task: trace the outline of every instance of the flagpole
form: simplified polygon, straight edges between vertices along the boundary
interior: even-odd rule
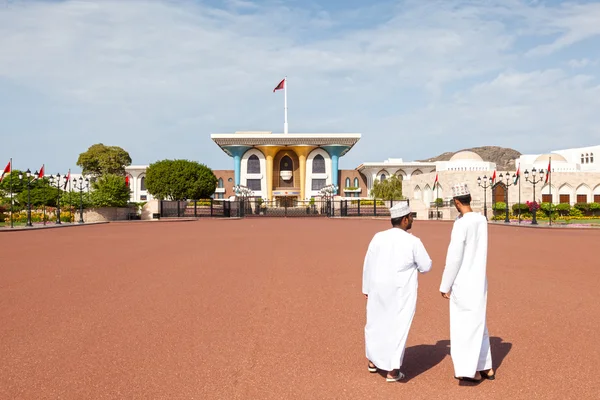
[[[520,163],[519,165],[517,173],[518,172],[517,180],[518,178],[518,201],[519,205],[518,218],[518,222],[520,225],[521,219],[521,188],[520,169]]]
[[[287,104],[287,88],[288,84],[287,79],[287,75],[284,79],[284,133],[288,135],[288,128],[287,109],[288,109]]]
[[[13,181],[12,177],[13,173],[12,158],[10,158],[10,222],[11,228],[14,228],[13,217]]]
[[[436,215],[436,219],[439,220],[439,202],[438,204],[437,200],[439,197],[439,185],[436,181]]]
[[[551,178],[552,180],[551,173],[551,157],[549,157],[549,169],[546,173],[550,174],[548,178],[549,178],[549,191],[550,195],[549,220],[549,226],[551,226],[552,222],[551,218],[552,208],[552,201],[551,182]]]

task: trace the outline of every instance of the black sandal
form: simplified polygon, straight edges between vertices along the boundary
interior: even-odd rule
[[[489,375],[485,372],[481,371],[479,371],[483,379],[494,380],[495,378],[495,372],[493,375]]]
[[[377,368],[373,363],[373,367],[371,367],[372,362],[371,364],[370,362],[368,366],[368,371],[371,373],[375,373],[377,372]]]
[[[464,377],[456,377],[455,375],[455,379],[459,380],[460,381],[465,381],[475,383],[479,383],[483,381],[483,378],[479,380],[475,379],[476,378]]]

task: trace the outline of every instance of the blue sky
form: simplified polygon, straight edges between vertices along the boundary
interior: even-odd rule
[[[210,139],[210,134],[249,130],[283,131],[283,93],[271,90],[287,74],[289,132],[357,132],[363,135],[358,145],[341,160],[341,168],[353,168],[365,161],[380,161],[389,157],[413,160],[470,147],[488,145],[512,147],[524,153],[600,144],[600,3],[589,1],[494,0],[362,1],[266,1],[88,0],[38,1],[0,0],[0,162],[2,166],[13,156],[15,168],[36,170],[44,163],[48,173],[76,170],[77,155],[95,143],[121,146],[131,154],[134,164],[145,164],[167,158],[184,158],[204,163],[215,169],[232,168],[232,162]]]

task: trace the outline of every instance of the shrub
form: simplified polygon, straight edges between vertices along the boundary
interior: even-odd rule
[[[574,207],[570,209],[568,215],[572,217],[582,217],[584,214],[581,209]]]
[[[520,209],[521,214],[527,213],[531,212],[530,211],[528,204],[522,203],[517,203],[512,206],[513,213],[518,214],[518,213]]]
[[[531,202],[527,201],[526,204],[529,210],[529,212],[533,213],[535,210],[539,210],[540,209],[540,205],[535,201]]]
[[[553,205],[553,210],[555,210],[557,211],[559,215],[563,216],[564,215],[569,215],[571,208],[570,204],[566,203],[561,203],[554,206]]]
[[[360,200],[360,205],[363,206],[372,206],[374,205],[374,201],[372,200]],[[379,200],[377,200],[377,206],[384,206],[385,204],[383,201]],[[358,200],[353,200],[352,199],[351,204],[355,205],[358,204]]]
[[[590,209],[590,204],[588,203],[575,203],[573,207],[583,212],[588,212]]]
[[[493,204],[492,209],[495,211],[499,211],[504,212],[506,209],[506,203],[504,202],[497,202]]]

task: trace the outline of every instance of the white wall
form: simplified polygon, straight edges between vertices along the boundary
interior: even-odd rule
[[[331,159],[329,155],[325,150],[321,149],[316,149],[309,153],[306,162],[306,172],[305,193],[306,199],[310,199],[311,197],[319,195],[319,191],[312,191],[312,179],[326,179],[326,185],[332,184],[332,164]],[[312,171],[313,159],[319,154],[324,158],[325,162],[325,166],[326,174],[313,174]],[[340,186],[340,192],[343,188],[344,182],[338,182],[338,186]]]
[[[261,151],[257,149],[250,149],[242,156],[240,170],[240,184],[247,186],[247,179],[261,179],[261,191],[254,191],[253,195],[257,197],[267,198],[267,184],[266,163],[266,159]],[[248,174],[247,171],[248,160],[252,155],[256,155],[260,162],[260,174]]]

